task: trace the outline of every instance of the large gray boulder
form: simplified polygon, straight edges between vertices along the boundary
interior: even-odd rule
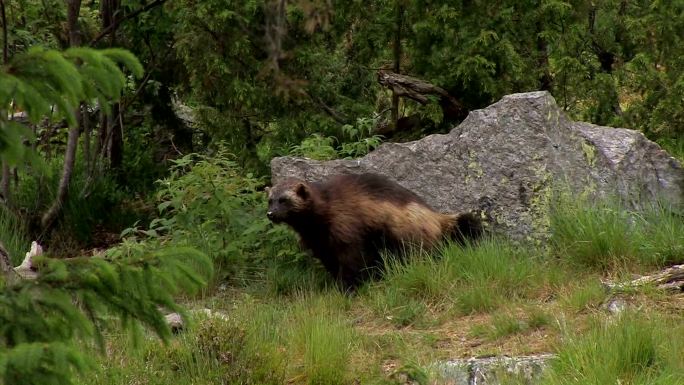
[[[310,181],[320,180],[332,174],[373,172],[383,174],[420,195],[436,209],[446,212],[461,212],[480,208],[489,213],[493,230],[507,234],[515,239],[542,239],[547,232],[549,206],[552,190],[557,187],[568,188],[575,193],[587,192],[601,196],[618,196],[636,208],[657,198],[679,207],[684,206],[684,169],[680,163],[638,131],[620,128],[603,127],[569,120],[546,91],[507,95],[500,101],[484,109],[472,111],[466,119],[446,135],[432,135],[410,143],[386,143],[363,158],[321,162],[303,158],[285,157],[274,158],[271,163],[273,183],[286,176],[298,176]]]

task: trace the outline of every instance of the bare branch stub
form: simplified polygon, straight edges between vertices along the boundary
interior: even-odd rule
[[[392,90],[395,94],[415,101],[423,105],[427,104],[429,101],[428,95],[433,95],[439,97],[441,106],[446,116],[462,115],[467,112],[460,101],[451,95],[444,89],[421,79],[381,69],[377,73],[377,79],[379,84]]]

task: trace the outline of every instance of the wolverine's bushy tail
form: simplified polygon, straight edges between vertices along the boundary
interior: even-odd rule
[[[453,219],[450,224],[445,233],[450,239],[462,245],[468,242],[476,241],[482,237],[484,232],[484,228],[481,217],[476,213],[469,212],[467,213],[457,214],[452,216]]]

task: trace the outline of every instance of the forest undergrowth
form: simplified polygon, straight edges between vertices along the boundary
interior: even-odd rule
[[[611,294],[601,282],[627,280],[684,261],[684,224],[680,214],[658,205],[637,214],[612,201],[592,202],[577,196],[559,193],[552,206],[550,238],[540,246],[517,243],[495,235],[467,247],[448,244],[431,253],[416,253],[400,263],[388,255],[383,278],[364,285],[355,295],[342,294],[319,264],[300,251],[293,233],[283,226],[275,227],[266,220],[263,182],[251,175],[242,175],[228,155],[220,154],[212,157],[193,155],[177,160],[170,176],[157,184],[159,217],[147,225],[128,229],[117,252],[133,253],[151,245],[192,246],[212,257],[217,272],[211,285],[200,295],[181,300],[194,314],[190,326],[165,344],[152,337],[133,340],[115,330],[107,332],[105,353],[98,355],[98,369],[79,378],[81,384],[363,384],[438,383],[434,364],[442,360],[479,356],[554,353],[558,355],[542,381],[547,384],[675,384],[684,382],[684,296],[667,294],[650,287]],[[607,311],[607,304],[616,297],[628,304],[619,316]],[[212,317],[201,309],[211,309]]]

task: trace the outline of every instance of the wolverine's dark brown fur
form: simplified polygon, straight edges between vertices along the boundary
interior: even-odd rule
[[[482,228],[479,218],[473,214],[452,215],[435,212],[417,195],[384,177],[376,174],[337,175],[321,183],[309,183],[296,178],[287,178],[269,190],[269,206],[268,217],[275,223],[286,223],[299,233],[303,245],[312,251],[330,273],[348,288],[352,288],[369,275],[370,271],[379,266],[381,259],[380,250],[385,249],[392,251],[401,250],[406,244],[427,247],[434,246],[446,236],[461,243],[466,239],[476,239],[482,234]]]

